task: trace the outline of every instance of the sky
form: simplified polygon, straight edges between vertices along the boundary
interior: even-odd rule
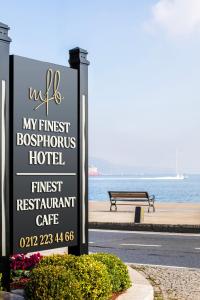
[[[167,169],[175,171],[175,163],[176,149],[178,149],[180,171],[186,173],[200,173],[200,13],[200,0],[103,0],[51,1],[43,0],[25,1],[21,0],[5,1],[0,0],[0,21],[6,23],[11,27],[10,34],[12,40],[10,53],[69,66],[68,65],[68,50],[77,46],[86,49],[89,53],[88,57],[90,61],[89,72],[89,156],[105,160],[112,163],[127,166],[138,167],[144,167],[162,171]]]

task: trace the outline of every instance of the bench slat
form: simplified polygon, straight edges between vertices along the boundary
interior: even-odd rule
[[[148,200],[148,198],[111,198],[111,201],[116,201],[114,200],[119,201],[123,201],[123,202],[127,201],[134,202],[132,201],[139,202],[143,202],[143,201],[147,202]]]
[[[110,207],[110,211],[112,211],[112,207],[114,206],[116,211],[117,209],[117,204],[121,204],[118,202],[122,202],[121,205],[124,204],[126,202],[148,202],[148,207],[149,205],[148,212],[150,212],[150,207],[153,207],[153,211],[155,212],[155,205],[154,207],[155,195],[149,196],[148,192],[140,191],[131,192],[133,191],[108,191],[110,199],[111,206]]]
[[[135,193],[129,192],[130,193],[122,192],[110,192],[110,196],[113,198],[149,198],[147,193],[145,192],[140,192],[142,193],[136,192],[138,193],[133,192]]]

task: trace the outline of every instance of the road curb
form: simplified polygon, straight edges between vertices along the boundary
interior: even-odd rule
[[[153,300],[154,296],[154,293],[152,285],[149,282],[145,277],[135,270],[128,266],[128,269],[132,284],[132,287],[128,289],[125,293],[118,296],[117,300]]]
[[[100,229],[117,230],[138,231],[145,231],[162,232],[183,233],[200,233],[200,225],[178,225],[158,224],[143,224],[127,223],[123,223],[103,222],[89,222],[89,229]]]

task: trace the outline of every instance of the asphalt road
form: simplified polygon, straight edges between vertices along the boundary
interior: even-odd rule
[[[89,242],[90,252],[107,252],[115,254],[120,257],[123,261],[128,263],[149,264],[156,265],[173,266],[195,268],[200,268],[200,234],[187,234],[165,233],[139,232],[127,231],[101,230],[91,229],[89,232]]]

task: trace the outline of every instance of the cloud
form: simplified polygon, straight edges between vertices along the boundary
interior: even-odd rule
[[[172,36],[188,36],[194,33],[199,32],[200,34],[200,0],[160,0],[155,4],[153,5],[152,10],[152,16],[150,21],[146,24],[147,29],[153,32],[159,30],[157,29],[162,29]]]

